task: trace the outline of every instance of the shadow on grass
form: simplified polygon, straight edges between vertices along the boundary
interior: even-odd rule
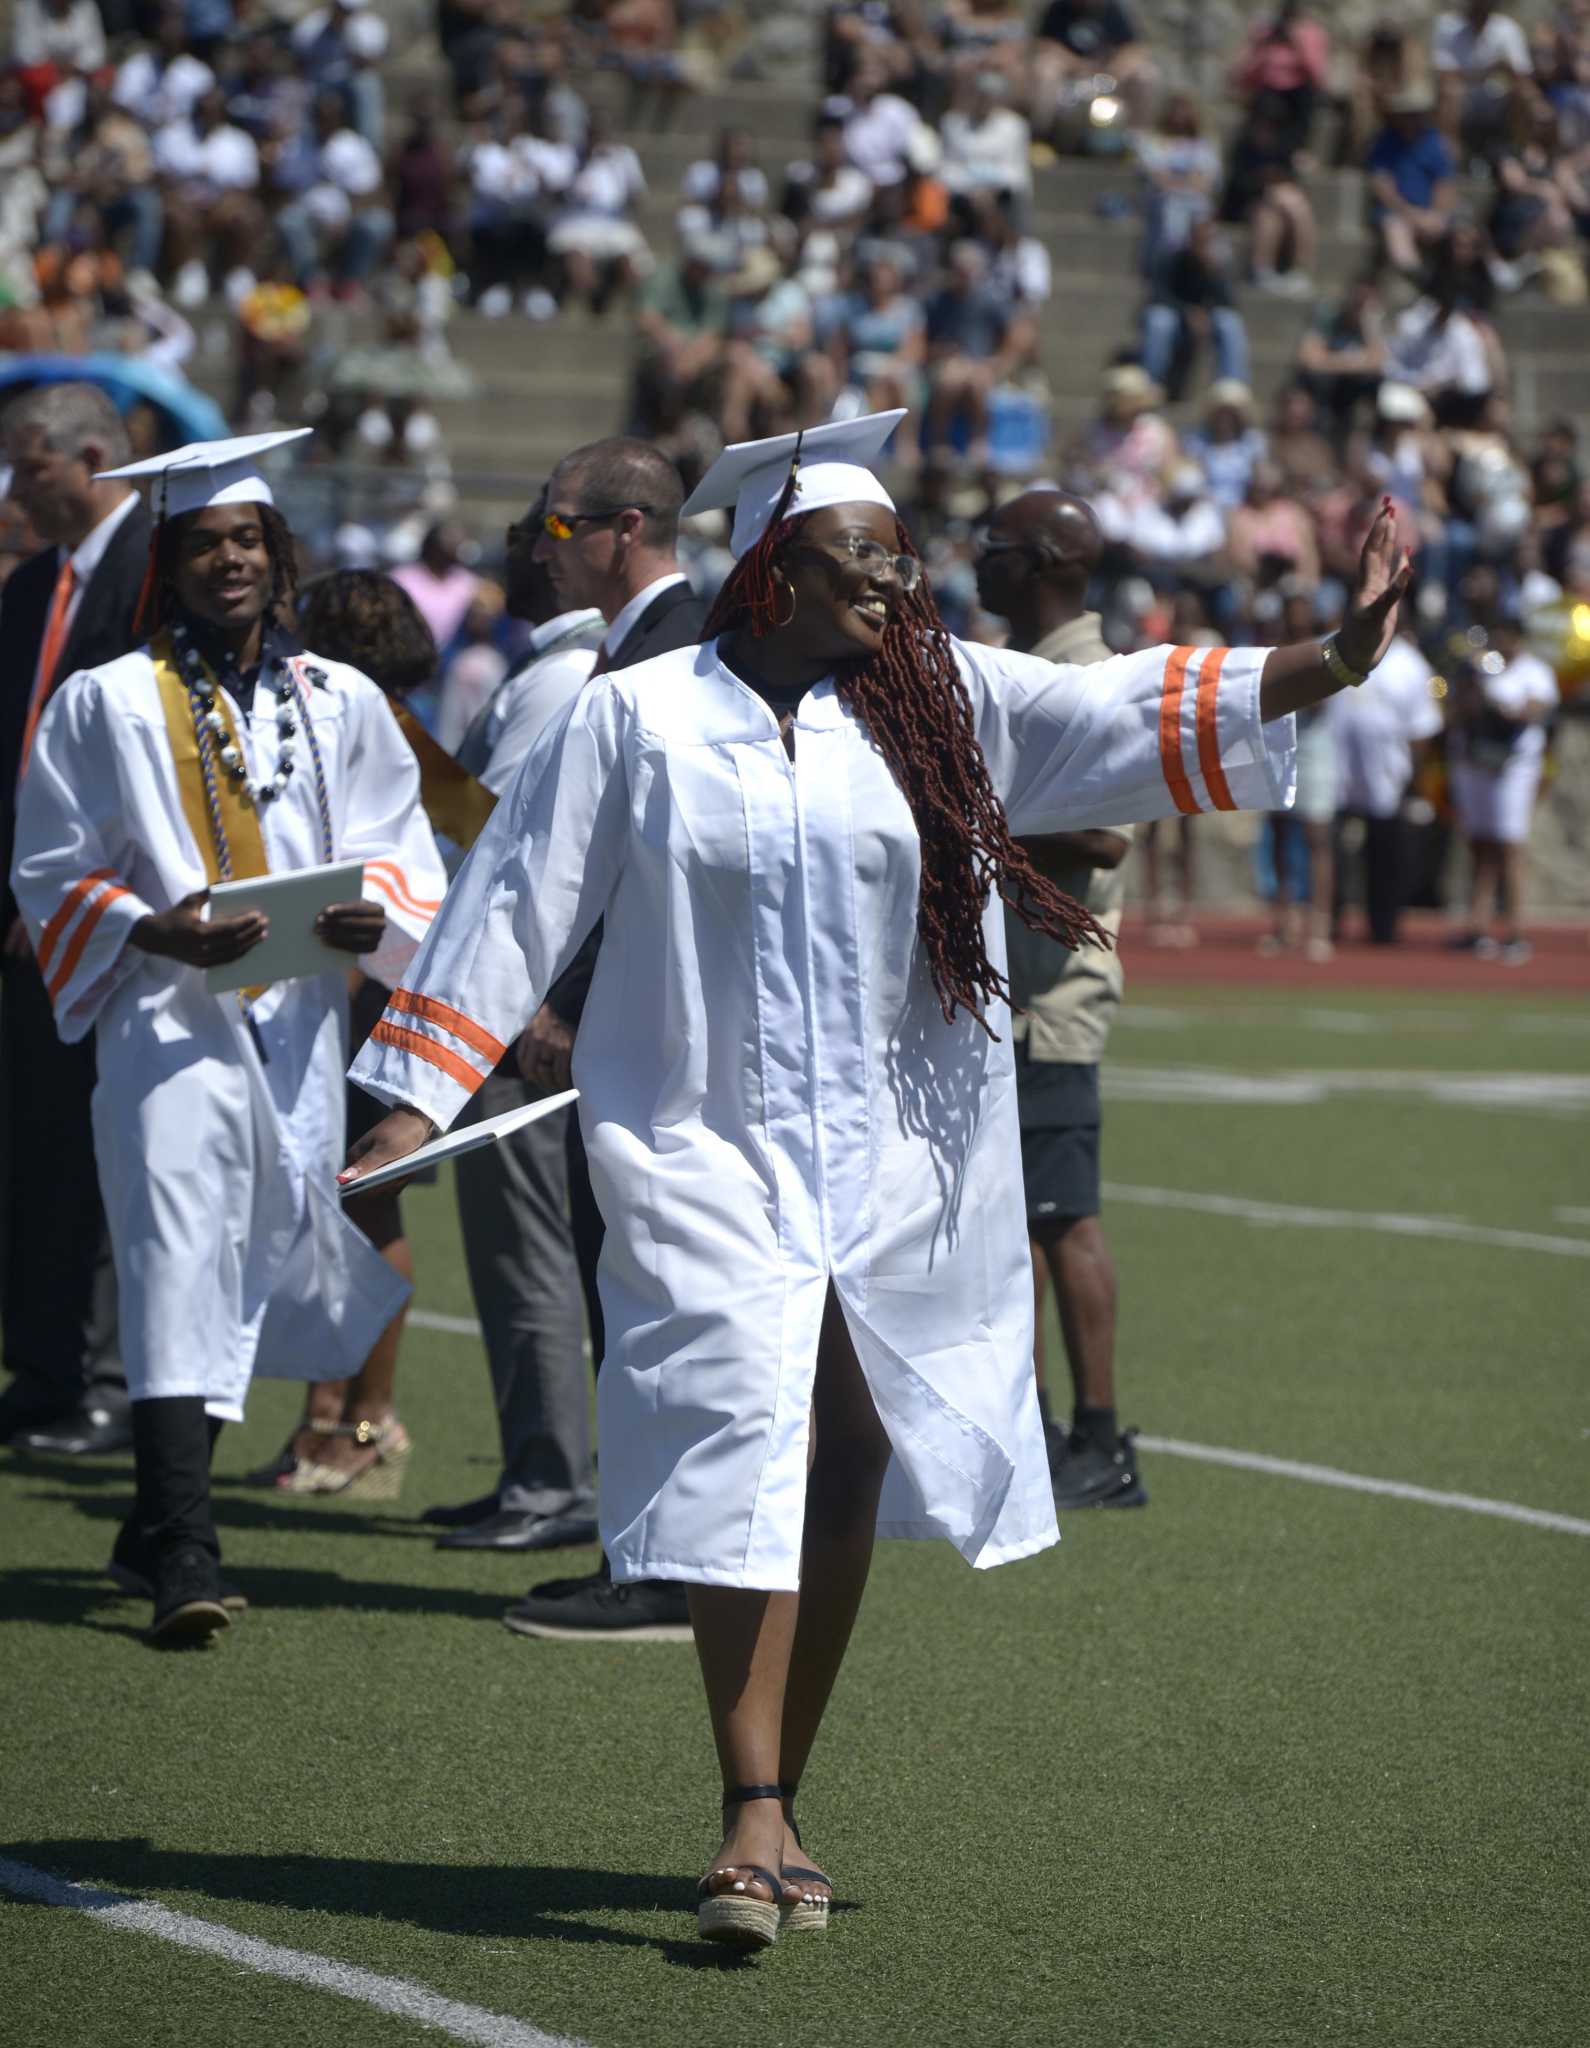
[[[703,1942],[637,1932],[568,1916],[620,1913],[694,1916],[694,1883],[679,1876],[533,1864],[470,1867],[333,1857],[161,1850],[144,1838],[8,1841],[1,1854],[88,1885],[113,1887],[171,1902],[173,1892],[198,1895],[175,1903],[202,1914],[208,1901],[228,1900],[305,1912],[389,1920],[469,1940],[549,1940],[654,1949],[676,1966],[721,1969],[743,1968],[749,1959]]]
[[[217,1478],[212,1482],[211,1505],[218,1528],[282,1531],[295,1530],[319,1534],[357,1534],[434,1541],[437,1530],[413,1517],[399,1517],[383,1511],[361,1512],[352,1506],[337,1508],[281,1503],[262,1491],[243,1491],[240,1481]],[[132,1473],[105,1472],[99,1483],[119,1482],[115,1498],[93,1495],[90,1490],[35,1493],[27,1497],[45,1503],[71,1505],[83,1516],[120,1523],[131,1505]],[[57,1482],[67,1476],[58,1469],[39,1476]]]
[[[346,1578],[336,1572],[287,1567],[232,1568],[229,1560],[224,1568],[261,1612],[358,1611],[413,1615],[446,1614],[474,1620],[499,1620],[508,1602],[503,1593]],[[96,1629],[113,1634],[141,1636],[142,1630],[99,1612],[113,1603],[117,1610],[144,1614],[143,1604],[120,1593],[102,1574],[85,1570],[26,1568],[8,1571],[0,1581],[0,1611],[7,1619]],[[246,1616],[238,1626],[247,1630]]]

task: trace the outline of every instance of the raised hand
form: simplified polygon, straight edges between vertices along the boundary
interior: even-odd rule
[[[1337,637],[1341,656],[1355,671],[1366,675],[1382,659],[1395,633],[1398,606],[1411,581],[1411,555],[1401,540],[1390,497],[1384,499],[1367,535],[1360,559],[1356,586]]]

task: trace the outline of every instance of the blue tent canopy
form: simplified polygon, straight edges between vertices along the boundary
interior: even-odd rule
[[[162,448],[227,437],[231,428],[215,401],[170,372],[131,356],[101,353],[82,355],[37,354],[0,357],[0,400],[42,383],[87,382],[101,388],[123,414],[140,402],[153,406],[161,418]]]

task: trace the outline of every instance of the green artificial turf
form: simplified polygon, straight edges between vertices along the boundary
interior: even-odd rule
[[[1149,1510],[1068,1518],[1060,1552],[975,1575],[943,1546],[886,1545],[803,1803],[803,1824],[843,1901],[832,1930],[738,1965],[693,1941],[691,1885],[714,1846],[715,1783],[692,1653],[675,1645],[539,1645],[501,1629],[500,1611],[538,1571],[520,1557],[437,1552],[413,1521],[419,1507],[489,1485],[493,1434],[483,1363],[471,1338],[415,1330],[402,1366],[401,1405],[417,1445],[405,1499],[391,1510],[285,1505],[235,1484],[287,1432],[295,1391],[263,1382],[217,1454],[223,1543],[253,1611],[205,1654],[158,1655],[137,1640],[143,1613],[96,1577],[127,1495],[126,1464],[0,1463],[6,1551],[0,1854],[363,1968],[608,2048],[1037,2043],[1099,2048],[1371,2043],[1426,2048],[1579,2048],[1590,2032],[1585,1976],[1585,1612],[1590,1543],[1582,1537],[1148,1454]],[[1589,1516],[1583,1325],[1588,1262],[1548,1254],[1277,1226],[1115,1204],[1107,1219],[1122,1274],[1122,1414],[1147,1430]],[[1583,1116],[1449,1107],[1405,1098],[1293,1106],[1117,1103],[1107,1112],[1106,1173],[1115,1182],[1353,1208],[1402,1209],[1572,1236],[1553,1210],[1585,1202]],[[10,2048],[438,2040],[416,2024],[44,1907],[0,1900],[0,2036]],[[1256,1002],[1233,1027],[1203,990],[1152,992],[1191,1021],[1122,1031],[1123,1060],[1269,1070],[1359,1065],[1575,1072],[1584,1062],[1572,1012],[1531,1003],[1562,1032],[1519,1032],[1500,1007],[1470,1006],[1457,1058],[1443,1036],[1401,1030],[1409,1005],[1357,996],[1340,1009],[1381,1019],[1395,1050]],[[469,1313],[448,1189],[408,1197],[426,1308]]]

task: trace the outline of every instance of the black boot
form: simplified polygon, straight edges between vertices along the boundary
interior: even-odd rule
[[[215,1433],[201,1397],[172,1397],[134,1402],[131,1407],[137,1492],[134,1514],[118,1539],[116,1554],[126,1562],[140,1561],[153,1590],[154,1610],[148,1637],[168,1642],[201,1640],[230,1624],[219,1577],[219,1548],[209,1501],[209,1461]]]

